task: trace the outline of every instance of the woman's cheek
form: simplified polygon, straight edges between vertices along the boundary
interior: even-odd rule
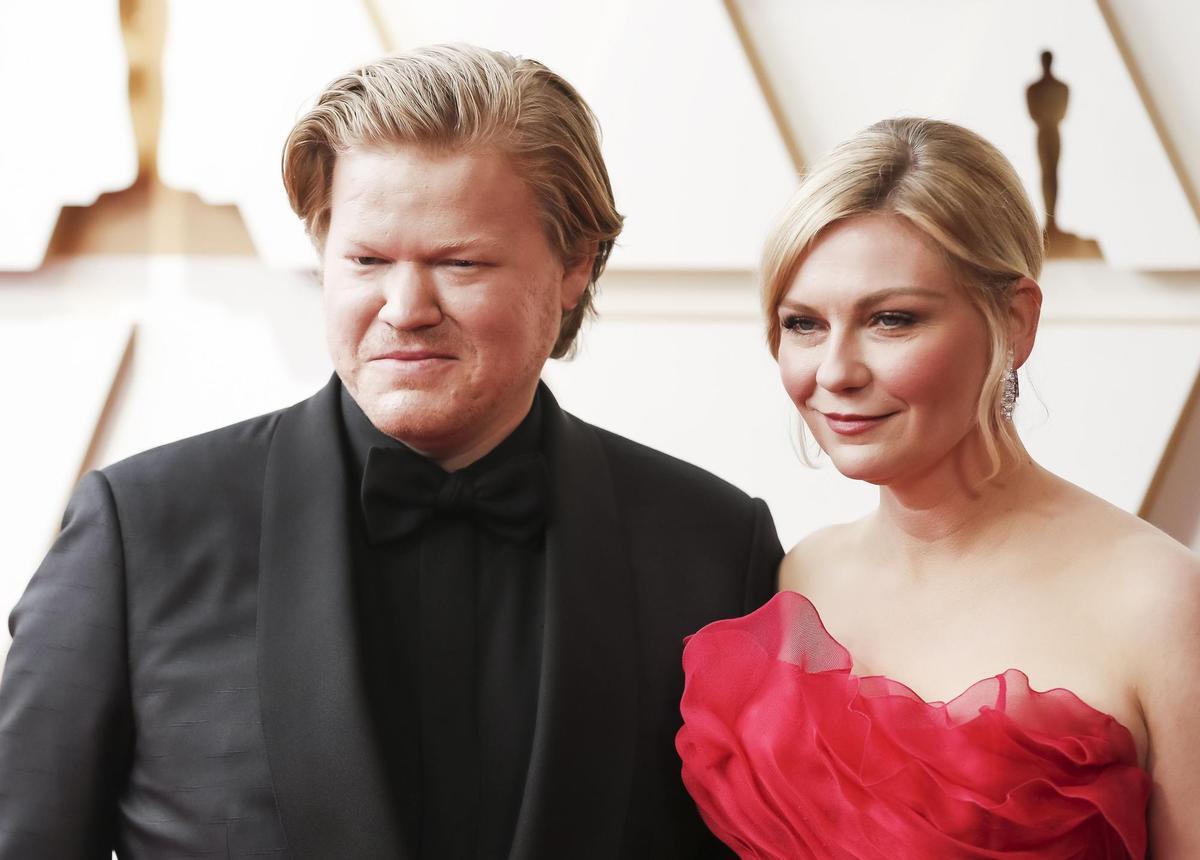
[[[789,397],[797,408],[802,408],[811,396],[815,387],[816,366],[807,354],[794,350],[781,348],[779,355],[779,365],[782,384]]]
[[[953,399],[966,392],[977,392],[981,378],[978,363],[967,349],[954,338],[934,338],[913,343],[910,348],[895,351],[886,365],[880,368],[880,376],[886,377],[885,387],[894,396],[909,403],[935,402]]]

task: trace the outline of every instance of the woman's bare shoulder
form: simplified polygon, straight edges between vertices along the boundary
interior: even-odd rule
[[[1138,520],[1139,525],[1113,537],[1109,545],[1107,564],[1108,580],[1114,584],[1114,596],[1132,616],[1130,620],[1147,645],[1157,639],[1159,645],[1165,644],[1163,637],[1185,637],[1200,644],[1200,557],[1186,547],[1150,525]],[[1148,636],[1151,629],[1158,631]]]
[[[788,551],[780,566],[778,586],[780,590],[790,590],[808,593],[812,587],[813,580],[818,577],[829,577],[856,555],[864,520],[835,524],[818,529],[806,536]]]
[[[1065,525],[1066,545],[1079,547],[1079,556],[1085,561],[1078,573],[1089,581],[1079,583],[1101,605],[1097,607],[1116,622],[1114,630],[1124,630],[1122,640],[1142,673],[1163,657],[1163,650],[1175,651],[1200,645],[1200,556],[1153,525],[1080,489],[1081,497],[1076,515]]]
[[[1083,627],[1064,626],[1093,648],[1099,672],[1111,666],[1139,712],[1145,731],[1148,767],[1155,785],[1149,809],[1150,836],[1157,856],[1200,856],[1200,829],[1192,812],[1200,798],[1200,749],[1196,729],[1200,705],[1200,556],[1149,523],[1065,481],[1046,511],[1035,552],[1061,563],[1062,605],[1070,610],[1068,617],[1083,620]]]
[[[1128,684],[1134,692],[1144,718],[1148,739],[1148,763],[1155,785],[1149,813],[1151,841],[1164,856],[1200,856],[1200,830],[1190,812],[1200,800],[1200,747],[1196,730],[1200,713],[1200,558],[1166,536],[1134,529],[1114,542],[1109,581],[1116,583],[1109,601],[1114,613],[1122,616],[1123,631],[1120,641],[1129,654]]]
[[[1073,510],[1059,535],[1059,540],[1065,535],[1068,543],[1076,543],[1089,549],[1089,555],[1103,559],[1102,569],[1112,577],[1129,582],[1131,587],[1146,589],[1149,595],[1159,592],[1172,593],[1183,582],[1195,577],[1200,569],[1200,556],[1150,523],[1074,485],[1069,485]]]

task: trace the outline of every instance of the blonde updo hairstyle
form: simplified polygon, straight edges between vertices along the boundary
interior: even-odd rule
[[[469,151],[493,148],[507,155],[538,201],[547,238],[565,264],[592,255],[590,280],[578,305],[562,319],[552,358],[569,354],[584,317],[591,312],[595,286],[624,222],[616,207],[601,151],[599,125],[587,104],[568,82],[537,61],[463,44],[431,46],[374,61],[333,81],[291,131],[283,150],[283,180],[291,205],[319,250],[323,248],[330,224],[330,190],[336,156],[355,146],[419,145],[438,151]]]
[[[762,289],[767,339],[772,355],[778,357],[781,334],[777,309],[792,284],[808,250],[832,224],[861,215],[887,212],[904,218],[940,250],[959,284],[981,312],[990,335],[988,370],[979,395],[977,420],[994,474],[999,470],[1001,451],[1017,452],[1021,447],[1011,421],[1004,420],[999,406],[1010,344],[1008,311],[1018,280],[1039,277],[1044,255],[1042,233],[1035,212],[1012,165],[994,146],[972,131],[948,122],[919,118],[881,120],[839,145],[810,169],[768,238],[762,260]]]

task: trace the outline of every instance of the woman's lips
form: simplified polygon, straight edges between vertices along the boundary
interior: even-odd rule
[[[876,427],[896,413],[889,413],[875,416],[838,413],[822,413],[822,414],[831,430],[839,435],[848,436],[856,435],[870,431]]]

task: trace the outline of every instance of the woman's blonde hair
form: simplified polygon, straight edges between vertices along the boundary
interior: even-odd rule
[[[990,335],[990,363],[979,397],[977,417],[994,475],[999,468],[1001,449],[1016,452],[1020,445],[1011,422],[1003,419],[1000,404],[1009,347],[1008,311],[1016,283],[1022,278],[1037,279],[1043,262],[1043,238],[1036,214],[1012,165],[994,146],[972,131],[948,122],[919,118],[881,120],[835,148],[809,170],[768,238],[762,260],[762,294],[766,320],[766,335],[772,354],[777,357],[780,343],[779,305],[790,288],[805,255],[822,232],[841,220],[872,213],[889,213],[904,217],[940,249],[957,280],[982,313]]]
[[[319,249],[324,245],[330,222],[330,189],[336,156],[355,146],[417,145],[452,151],[494,148],[506,154],[536,195],[548,239],[565,264],[592,256],[591,278],[578,305],[563,318],[552,357],[569,354],[582,321],[591,310],[595,288],[624,220],[615,207],[611,186],[601,152],[598,125],[589,107],[569,83],[537,61],[467,45],[432,46],[380,59],[334,80],[290,132],[283,153],[283,179],[291,205]]]

